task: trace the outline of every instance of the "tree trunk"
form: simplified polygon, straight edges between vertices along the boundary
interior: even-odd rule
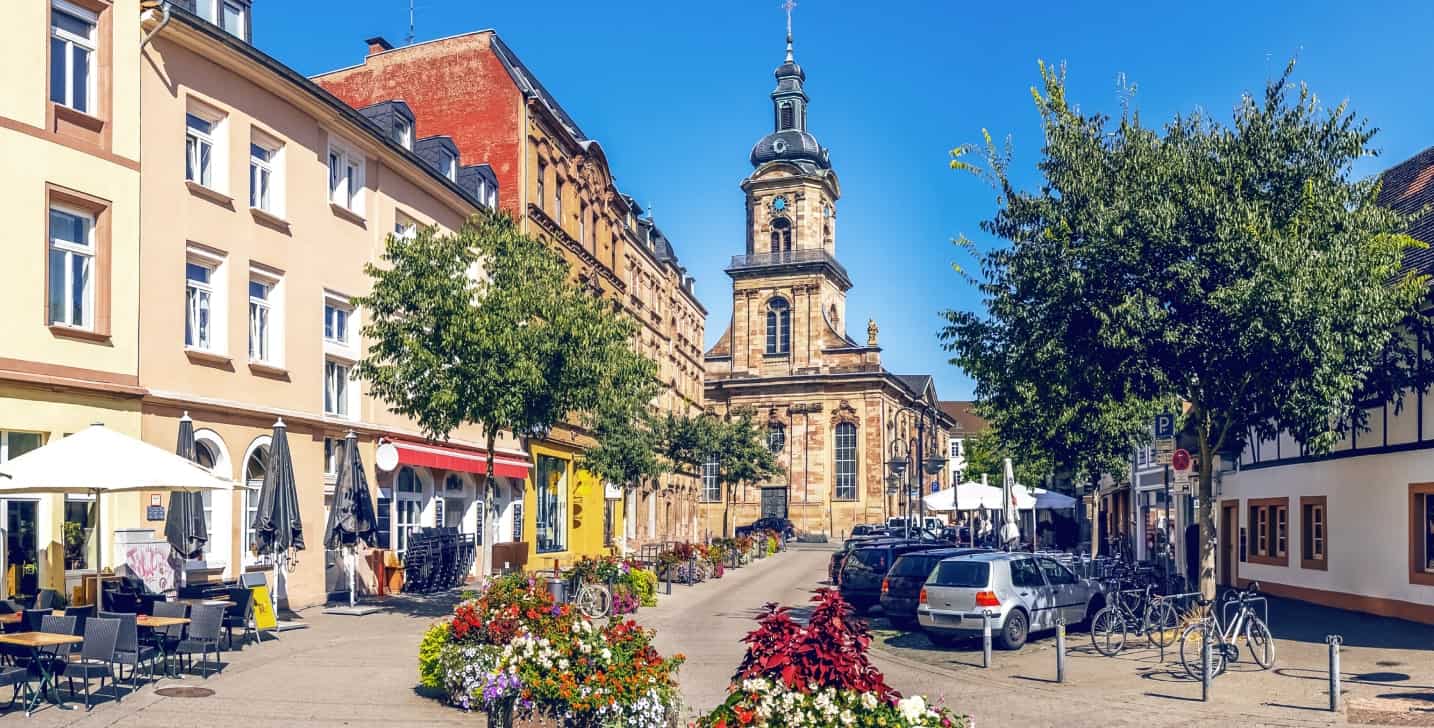
[[[727,490],[725,495],[722,525],[723,538],[732,538],[732,532],[729,530],[731,505],[735,497],[735,484],[726,484]]]
[[[1213,488],[1213,465],[1208,433],[1201,432],[1199,437],[1200,455],[1199,478],[1199,508],[1198,519],[1200,531],[1200,547],[1199,590],[1203,598],[1213,600],[1216,593],[1216,553],[1218,540],[1214,515],[1215,507]],[[1228,534],[1232,539],[1236,534]]]
[[[496,446],[496,434],[490,431],[486,435],[486,467],[486,471],[479,480],[478,491],[483,517],[480,531],[481,539],[479,575],[488,577],[492,572],[492,546],[496,536],[496,525],[492,507],[496,500],[494,490],[492,486],[495,463],[494,450]]]

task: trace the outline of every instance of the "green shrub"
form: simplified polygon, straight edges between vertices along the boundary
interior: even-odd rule
[[[421,686],[434,689],[445,689],[445,669],[442,659],[444,648],[450,643],[450,622],[446,620],[436,623],[427,630],[419,646],[419,677]]]
[[[653,607],[657,606],[656,594],[658,578],[655,572],[647,569],[632,569],[629,574],[630,583],[634,593],[642,607]]]

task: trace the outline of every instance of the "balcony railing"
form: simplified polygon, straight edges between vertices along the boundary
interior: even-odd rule
[[[785,252],[733,256],[728,270],[737,270],[799,264],[815,264],[824,263],[836,269],[844,279],[848,276],[847,271],[833,256],[823,249],[804,249]]]

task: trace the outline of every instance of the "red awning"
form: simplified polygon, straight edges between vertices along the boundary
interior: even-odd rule
[[[398,452],[400,464],[479,474],[487,473],[487,452],[480,450],[472,450],[434,444],[392,441]],[[494,468],[497,476],[522,479],[528,476],[532,463],[524,456],[504,453],[494,453]]]

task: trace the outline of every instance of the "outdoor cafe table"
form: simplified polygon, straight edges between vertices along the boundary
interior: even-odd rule
[[[222,606],[227,608],[237,605],[232,600],[222,599],[186,598],[173,600],[176,602],[183,603],[192,606]]]
[[[40,632],[19,632],[15,633],[0,634],[0,643],[14,645],[27,648],[31,651],[32,664],[37,665],[41,676],[39,688],[32,694],[27,702],[26,711],[27,716],[33,713],[39,702],[48,695],[52,703],[58,706],[62,706],[55,688],[52,671],[53,661],[41,655],[41,650],[47,647],[78,644],[84,642],[81,636]]]
[[[156,629],[179,625],[187,625],[191,623],[190,618],[176,617],[161,617],[149,615],[137,615],[136,620],[136,626],[145,629]],[[165,639],[157,639],[157,646],[164,661],[164,672],[166,676],[172,676],[169,670],[170,662]]]
[[[23,614],[18,612],[0,615],[0,625],[8,625],[17,624],[21,622],[23,618]],[[51,610],[51,615],[56,616],[64,616],[66,611],[61,609]]]

